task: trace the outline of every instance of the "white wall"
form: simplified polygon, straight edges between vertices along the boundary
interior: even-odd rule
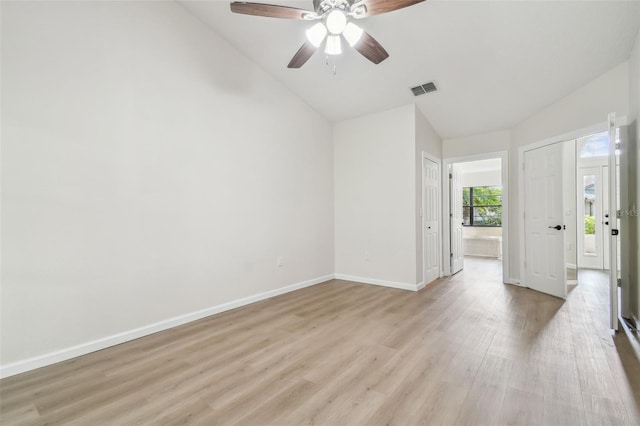
[[[3,366],[77,346],[75,356],[90,342],[114,343],[109,337],[135,329],[243,298],[334,274],[333,163],[331,124],[173,2],[2,2],[2,227],[1,358]],[[398,169],[386,170],[387,158],[378,157],[372,171],[384,175],[379,181],[406,182],[403,216],[407,235],[413,231],[413,145],[408,136],[397,138],[394,130],[387,133],[389,157],[398,156]],[[371,252],[375,258],[404,258],[413,247],[392,247],[390,253]],[[396,204],[374,203],[372,210],[394,216]],[[416,265],[401,263],[409,274],[398,278],[410,280]],[[371,234],[379,234],[378,223],[372,222]],[[278,255],[284,258],[284,267],[275,266]],[[396,142],[407,147],[396,155]]]
[[[525,145],[549,139],[556,138],[560,141],[565,140],[561,136],[575,131],[591,127],[600,123],[605,126],[607,115],[611,112],[616,112],[617,116],[627,116],[629,112],[629,64],[625,61],[584,86],[515,126],[512,132],[512,143],[510,158],[517,159],[518,148]],[[512,255],[510,259],[511,276],[516,279],[520,277],[520,267],[519,263],[520,255],[519,234],[522,223],[522,215],[519,208],[519,169],[515,163],[509,172],[511,188],[510,207],[510,250]]]
[[[502,184],[501,169],[490,170],[464,171],[463,168],[462,175],[463,187],[480,186],[498,186]],[[456,164],[456,170],[459,167],[464,167],[465,162]]]
[[[335,236],[335,267],[336,275],[370,282],[377,281],[408,288],[416,284],[415,177],[415,114],[413,104],[380,113],[335,123],[333,132],[334,150]]]
[[[635,146],[636,150],[635,156],[634,169],[632,175],[635,173],[636,179],[636,189],[635,200],[630,200],[633,205],[635,201],[636,211],[640,203],[640,173],[637,168],[640,164],[640,31],[636,37],[635,43],[629,61],[629,88],[630,98],[629,102],[630,116],[629,120],[631,132],[636,142]],[[635,228],[637,237],[634,244],[631,248],[632,254],[635,258],[635,269],[630,272],[632,285],[631,288],[631,310],[637,321],[640,321],[640,254],[638,247],[640,243],[640,229],[637,216],[633,216],[628,219],[633,230],[634,226]]]
[[[474,135],[467,137],[451,139],[447,139],[443,141],[443,158],[448,159],[488,153],[492,152],[507,151],[511,148],[511,130],[502,130],[478,135]]]
[[[420,213],[423,204],[422,195],[422,164],[423,152],[429,153],[432,158],[438,159],[442,159],[442,140],[422,113],[416,106],[415,108],[415,186],[416,193],[415,197],[416,203],[415,209],[416,237],[416,282],[420,284],[423,280],[423,263],[424,258],[423,249],[423,234],[422,217]]]
[[[616,112],[617,116],[627,116],[629,107],[629,73],[628,62],[623,62],[579,89],[516,125],[513,129],[513,138],[514,146],[518,147],[543,140],[597,124],[606,122],[607,115],[611,112]]]

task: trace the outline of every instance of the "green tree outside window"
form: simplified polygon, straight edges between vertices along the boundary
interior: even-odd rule
[[[463,188],[463,217],[465,226],[478,226],[501,227],[502,223],[502,186],[480,186],[478,187],[467,187]]]

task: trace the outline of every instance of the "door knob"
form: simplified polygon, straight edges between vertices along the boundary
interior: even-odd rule
[[[561,225],[558,225],[554,226],[548,226],[548,228],[552,229],[561,230],[562,228],[562,226]]]

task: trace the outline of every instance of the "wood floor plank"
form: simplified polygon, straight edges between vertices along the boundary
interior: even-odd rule
[[[336,280],[292,292],[64,362],[0,380],[0,425],[72,424],[77,426],[175,424],[299,425],[304,424],[337,425],[415,424],[472,425],[530,424],[535,425],[640,425],[640,344],[637,333],[625,326],[617,334],[608,330],[607,307],[608,277],[601,271],[578,271],[578,282],[566,301],[500,282],[500,261],[468,258],[461,273],[437,281],[417,293]]]

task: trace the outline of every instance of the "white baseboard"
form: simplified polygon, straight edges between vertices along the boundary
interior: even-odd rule
[[[165,330],[223,312],[273,297],[334,279],[334,274],[324,276],[283,287],[226,303],[190,313],[171,318],[145,326],[81,344],[46,354],[0,366],[0,378],[8,377],[80,356]]]
[[[335,279],[358,282],[361,283],[394,288],[412,291],[418,291],[419,285],[414,284],[410,284],[388,281],[362,277],[353,276],[341,274],[335,274]]]
[[[575,269],[573,270],[577,269],[577,266],[574,264],[567,263],[566,266],[569,269]]]

